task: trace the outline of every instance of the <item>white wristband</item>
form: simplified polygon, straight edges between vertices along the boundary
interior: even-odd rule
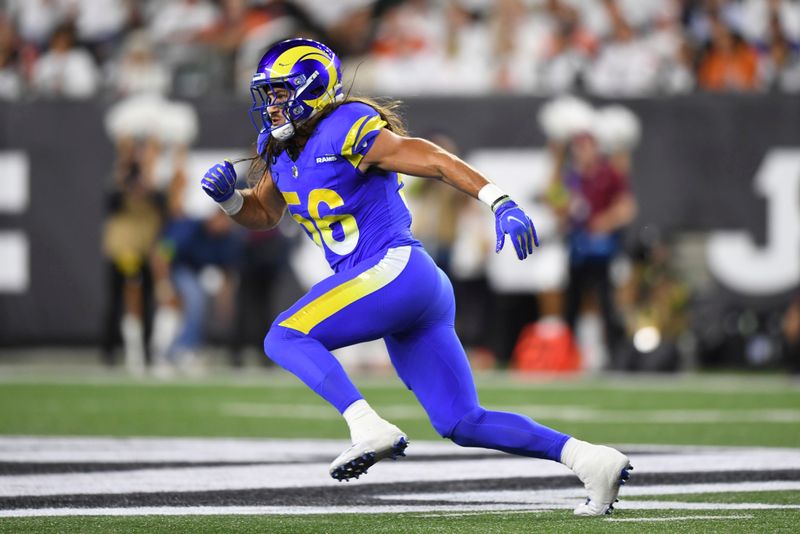
[[[502,199],[510,199],[510,197],[501,189],[495,184],[490,182],[481,188],[478,193],[478,199],[490,207],[493,211],[498,207],[497,203]]]
[[[235,190],[233,195],[229,198],[224,201],[218,203],[222,210],[226,212],[230,216],[237,214],[242,208],[244,202],[244,198],[242,194],[237,190]]]

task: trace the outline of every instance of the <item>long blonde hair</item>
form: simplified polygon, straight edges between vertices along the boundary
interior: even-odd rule
[[[340,106],[348,103],[357,102],[365,104],[375,109],[387,124],[386,128],[391,131],[400,135],[406,135],[407,131],[403,120],[398,112],[401,102],[396,100],[381,100],[365,97],[352,97],[348,95],[344,100],[331,104],[312,120],[297,127],[295,136],[308,137],[316,127],[318,123],[333,112]],[[250,159],[251,163],[248,175],[248,182],[252,187],[261,180],[269,171],[281,153],[292,146],[292,140],[281,142],[270,136],[268,141],[260,153]]]

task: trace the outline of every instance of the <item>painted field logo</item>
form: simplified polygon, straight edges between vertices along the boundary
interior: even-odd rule
[[[336,155],[332,154],[328,154],[326,155],[317,157],[316,159],[316,163],[319,164],[332,162],[337,160],[338,159]]]
[[[198,439],[194,438],[57,438],[0,436],[0,524],[5,517],[84,515],[134,515],[305,514],[439,512],[461,513],[569,510],[585,498],[585,490],[563,464],[507,455],[497,452],[462,449],[451,443],[416,441],[408,458],[404,462],[381,463],[371,469],[367,478],[343,487],[328,475],[328,461],[342,446],[341,440]],[[778,504],[758,495],[763,492],[800,492],[800,449],[639,445],[624,447],[637,467],[633,484],[624,486],[617,509],[621,515],[634,510],[711,510],[716,513],[749,510],[800,511],[800,503]],[[726,502],[724,494],[748,493],[747,502]],[[680,496],[705,493],[706,497],[695,502]]]

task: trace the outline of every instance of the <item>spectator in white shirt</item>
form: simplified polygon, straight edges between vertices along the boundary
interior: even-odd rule
[[[772,27],[772,19],[777,19],[780,29],[789,41],[800,42],[800,3],[796,0],[743,0],[741,9],[742,13],[742,24],[741,31],[744,37],[753,42],[764,42],[769,40],[771,35],[774,31]]]
[[[770,21],[769,34],[759,48],[759,72],[762,85],[766,88],[779,90],[783,92],[796,94],[800,92],[800,43],[791,41],[785,32],[778,13],[774,13]]]
[[[614,27],[612,40],[602,47],[599,55],[587,72],[587,89],[594,94],[607,97],[627,97],[640,96],[654,92],[657,86],[658,58],[655,52],[638,37],[619,11],[614,11],[612,15]]]
[[[68,0],[70,4],[70,15],[76,28],[78,42],[90,49],[96,58],[101,64],[108,60],[121,41],[134,13],[133,0]]]
[[[204,0],[172,0],[162,4],[161,8],[153,13],[149,26],[152,37],[155,43],[188,43],[196,40],[203,31],[212,27],[219,20],[220,13],[213,3]]]
[[[130,96],[140,94],[150,94],[163,95],[168,93],[171,82],[170,71],[155,58],[149,36],[145,31],[139,30],[129,34],[125,43],[122,56],[119,61],[113,64],[110,74],[111,86],[116,96]]]
[[[558,94],[573,91],[580,86],[587,65],[597,50],[597,40],[583,25],[579,10],[565,3],[551,0],[548,4],[548,12],[552,21],[552,26],[541,58],[536,65],[535,90],[543,94]]]
[[[35,91],[41,96],[74,99],[85,99],[94,95],[97,91],[99,79],[99,73],[92,57],[88,52],[75,46],[75,29],[68,24],[58,28],[52,36],[49,49],[38,61],[34,66],[32,76],[32,84]]]
[[[42,50],[47,46],[48,40],[55,28],[67,20],[69,9],[68,0],[6,0],[7,13],[15,23],[21,38],[24,42],[34,45],[37,49]]]

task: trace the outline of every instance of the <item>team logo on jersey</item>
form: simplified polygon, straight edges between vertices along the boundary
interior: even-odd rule
[[[327,154],[325,155],[316,157],[316,164],[319,164],[333,162],[337,160],[339,158],[334,154]]]

